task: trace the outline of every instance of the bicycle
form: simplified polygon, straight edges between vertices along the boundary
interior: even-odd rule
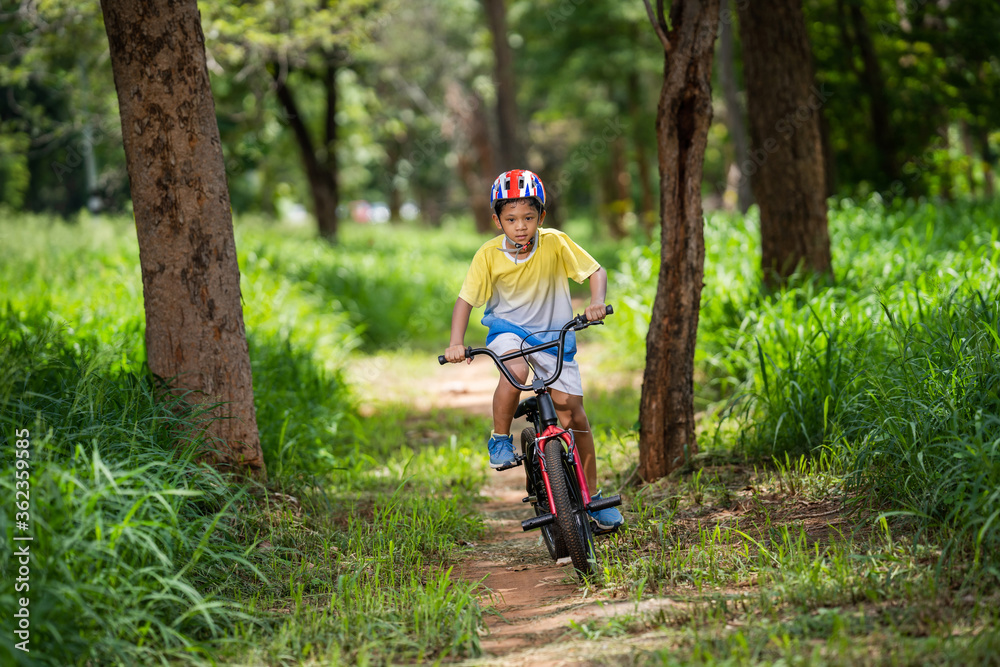
[[[520,522],[524,531],[540,529],[551,559],[556,560],[569,556],[575,569],[584,580],[597,573],[593,542],[593,535],[612,531],[599,531],[586,512],[617,506],[622,503],[620,495],[592,500],[572,432],[559,427],[558,419],[549,389],[562,372],[564,341],[568,331],[579,331],[596,324],[603,324],[602,320],[588,321],[583,313],[560,327],[558,339],[499,356],[488,348],[465,348],[467,360],[482,354],[488,355],[510,383],[523,391],[531,391],[536,395],[520,402],[514,417],[525,417],[533,424],[521,432],[521,454],[515,454],[515,461],[497,469],[498,472],[523,465],[525,469],[527,495],[522,501],[532,503],[536,516]],[[557,346],[559,350],[556,367],[551,377],[544,379],[533,377],[531,385],[520,384],[505,365],[505,361],[527,356]],[[438,360],[442,365],[448,362],[442,354]],[[607,305],[606,314],[613,314],[613,308]]]

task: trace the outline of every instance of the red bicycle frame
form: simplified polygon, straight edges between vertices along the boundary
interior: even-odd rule
[[[536,450],[543,452],[545,441],[555,438],[560,438],[565,442],[569,452],[573,458],[576,477],[583,495],[584,507],[591,502],[591,498],[584,474],[581,460],[572,435],[569,431],[550,424],[542,433],[536,437]],[[546,492],[548,498],[552,498],[552,493],[549,476],[546,467],[546,457],[542,454],[539,459]],[[549,508],[553,516],[557,516],[557,510],[554,505]]]

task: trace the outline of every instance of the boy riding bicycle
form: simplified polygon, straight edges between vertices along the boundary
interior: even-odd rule
[[[486,306],[482,323],[489,328],[486,345],[499,355],[556,339],[560,325],[574,317],[567,278],[580,283],[589,280],[591,303],[584,311],[589,321],[604,319],[607,273],[594,259],[560,230],[541,229],[545,216],[545,190],[539,177],[529,170],[512,170],[499,175],[490,191],[494,222],[502,234],[484,244],[474,256],[453,311],[450,343],[443,356],[452,364],[466,360],[464,338],[473,307]],[[575,338],[568,337],[564,351],[553,348],[531,355],[529,362],[543,378],[554,371],[558,354],[564,354],[562,373],[550,390],[561,425],[573,432],[589,488],[597,488],[597,467],[594,441],[583,405],[583,393],[579,365],[573,359],[576,351]],[[515,462],[511,425],[521,392],[501,376],[493,398],[493,431],[488,442],[491,468],[500,468]],[[590,513],[601,530],[615,529],[625,521],[617,508],[612,507]],[[523,358],[506,362],[514,377],[524,385],[530,364]]]

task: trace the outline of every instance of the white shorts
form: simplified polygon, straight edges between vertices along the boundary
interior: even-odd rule
[[[560,377],[549,387],[570,395],[583,396],[582,381],[578,363],[574,361],[564,361]],[[527,357],[530,364],[537,371],[536,375],[544,380],[550,377],[555,370],[558,361],[556,355],[545,352],[538,352]],[[507,352],[521,349],[522,339],[513,333],[500,333],[487,347],[499,356]]]

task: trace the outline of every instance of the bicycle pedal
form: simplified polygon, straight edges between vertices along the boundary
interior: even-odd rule
[[[591,533],[595,536],[605,536],[613,534],[619,531],[623,524],[607,529],[600,528],[595,521],[591,520],[590,524],[591,528]]]
[[[523,465],[524,457],[521,455],[515,455],[515,460],[512,462],[500,467],[493,469],[498,472],[507,470],[516,467]]]

